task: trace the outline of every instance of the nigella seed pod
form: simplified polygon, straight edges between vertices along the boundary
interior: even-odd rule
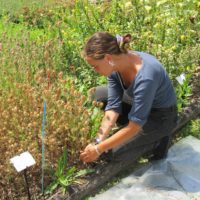
[[[93,101],[92,104],[93,106],[97,106],[97,102],[95,101]]]
[[[12,63],[15,65],[19,64],[18,63],[16,60]]]
[[[61,79],[63,78],[63,72],[59,72],[58,76],[60,80]]]
[[[101,102],[100,101],[99,105],[101,108],[105,105]]]
[[[82,128],[81,131],[81,132],[85,132],[86,128]]]

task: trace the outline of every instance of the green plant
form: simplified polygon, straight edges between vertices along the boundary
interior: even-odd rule
[[[183,107],[187,105],[188,105],[189,101],[189,97],[191,96],[192,92],[191,86],[190,86],[189,82],[189,78],[187,75],[185,80],[184,80],[182,85],[180,84],[179,83],[176,87],[177,100],[177,104],[178,110],[180,112]]]
[[[0,163],[0,168],[1,172],[0,177],[0,181],[12,188],[15,183],[22,185],[23,181],[19,176],[15,176],[15,173],[10,164],[8,159],[27,150],[32,154],[36,161],[36,165],[30,171],[31,173],[35,173],[38,178],[41,158],[41,132],[42,114],[43,110],[42,107],[44,99],[47,103],[47,121],[45,131],[46,166],[54,169],[56,166],[57,160],[63,150],[63,147],[67,147],[69,156],[68,163],[71,164],[79,161],[79,152],[88,144],[91,137],[90,134],[90,121],[92,113],[85,105],[86,97],[79,92],[75,87],[74,80],[64,77],[62,72],[58,73],[53,70],[47,69],[45,70],[38,70],[34,76],[30,76],[34,79],[24,79],[26,80],[30,80],[29,84],[27,81],[20,83],[21,79],[16,79],[8,74],[4,74],[4,76],[7,88],[0,89],[0,115],[1,119],[0,128],[0,151],[5,153],[1,154]],[[11,184],[7,177],[13,177]],[[27,77],[29,73],[24,73],[23,78]],[[21,76],[20,69],[17,73],[20,78]],[[6,188],[0,188],[0,190],[4,190]]]
[[[58,162],[57,168],[55,172],[55,180],[49,185],[45,191],[45,194],[51,193],[59,186],[61,186],[63,190],[64,194],[67,191],[68,187],[74,183],[76,183],[76,179],[79,177],[83,176],[94,171],[95,170],[90,169],[86,169],[78,171],[77,170],[75,166],[71,167],[68,167],[67,152],[67,151],[65,148],[63,154],[61,157]]]
[[[199,139],[200,139],[200,118],[196,118],[198,119],[194,119],[189,122],[185,127],[181,129],[177,135],[178,138],[179,136],[179,139],[185,137],[189,135],[191,135]]]
[[[199,18],[198,11],[199,7],[198,0],[191,1],[186,1],[180,0],[176,2],[172,1],[152,1],[134,0],[126,1],[126,0],[103,2],[91,3],[87,1],[78,0],[74,2],[61,2],[48,7],[27,7],[14,17],[21,24],[16,24],[11,27],[15,28],[23,25],[30,33],[34,33],[34,37],[41,47],[41,41],[46,42],[48,38],[52,40],[45,54],[49,55],[48,62],[41,61],[42,57],[41,52],[42,48],[38,48],[37,62],[41,68],[50,63],[51,67],[61,70],[70,75],[76,76],[78,80],[76,84],[80,87],[85,84],[85,91],[89,88],[102,83],[102,79],[91,70],[81,57],[80,53],[85,42],[90,35],[97,31],[108,31],[114,34],[123,34],[128,32],[133,35],[132,49],[151,53],[159,58],[172,78],[178,74],[182,73],[186,70],[183,66],[190,66],[193,64],[197,64],[199,48],[198,42],[199,34]],[[3,29],[12,29],[8,24],[9,18],[4,15],[1,21],[5,21]],[[36,35],[40,32],[40,36]]]
[[[91,127],[91,133],[90,131],[91,138],[94,138],[95,137],[100,125],[103,113],[102,115],[102,112],[98,107],[96,107],[92,109],[91,121],[91,125],[92,129]]]

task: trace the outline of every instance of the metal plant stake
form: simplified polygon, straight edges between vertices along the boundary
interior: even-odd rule
[[[46,102],[44,102],[44,109],[43,113],[42,128],[42,194],[44,194],[44,175],[45,159],[45,146],[44,144],[45,132],[46,116]]]

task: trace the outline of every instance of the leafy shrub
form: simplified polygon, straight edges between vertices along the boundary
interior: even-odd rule
[[[24,8],[22,16],[22,24],[29,28],[30,31],[42,27],[45,37],[54,38],[58,37],[62,44],[62,55],[61,60],[64,65],[67,72],[76,76],[78,79],[77,85],[81,87],[84,83],[85,90],[98,84],[106,83],[106,80],[101,78],[94,73],[83,60],[80,55],[83,46],[88,37],[96,31],[108,31],[114,34],[120,34],[131,33],[133,37],[132,49],[136,50],[149,52],[157,57],[164,65],[172,79],[175,80],[176,76],[186,71],[188,66],[198,65],[198,55],[199,49],[198,45],[199,37],[199,29],[198,0],[190,1],[179,0],[178,2],[168,1],[145,1],[140,0],[128,1],[121,0],[105,1],[98,1],[94,3],[78,0],[79,1],[66,3],[62,1],[51,7],[33,9],[29,8]],[[63,65],[57,65],[59,70],[63,70]],[[75,66],[72,71],[72,66]]]
[[[61,73],[57,74],[54,70],[46,69],[48,70],[39,70],[34,77],[35,84],[34,85],[22,83],[12,83],[13,87],[6,91],[1,90],[0,95],[0,116],[1,120],[0,127],[0,151],[5,153],[1,154],[0,163],[0,169],[1,171],[0,180],[7,181],[3,178],[8,177],[13,178],[14,174],[8,159],[27,150],[31,153],[36,160],[37,164],[32,172],[40,170],[41,152],[41,128],[43,108],[43,102],[46,101],[47,105],[47,119],[45,141],[46,155],[45,155],[47,166],[54,169],[56,166],[57,160],[62,153],[64,148],[66,148],[68,153],[68,162],[72,165],[75,163],[79,162],[79,151],[84,148],[91,138],[90,132],[92,132],[91,121],[92,112],[89,111],[85,105],[88,99],[75,88],[73,80],[67,79],[63,79],[63,74]]]

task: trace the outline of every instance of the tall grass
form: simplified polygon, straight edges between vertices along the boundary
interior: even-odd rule
[[[55,0],[28,0],[30,1],[24,0],[0,0],[0,14],[4,13],[17,14],[23,7],[27,7],[26,6],[31,8],[34,9],[38,7],[42,7],[46,5],[49,5],[55,3]]]

